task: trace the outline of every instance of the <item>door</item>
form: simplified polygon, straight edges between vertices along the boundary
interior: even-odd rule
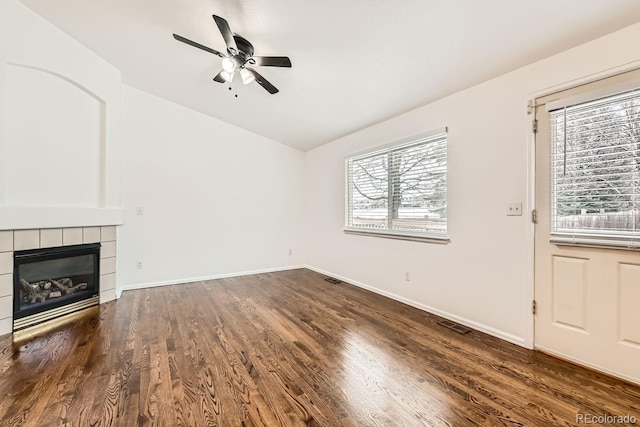
[[[632,72],[536,100],[536,116],[538,127],[536,138],[536,198],[537,220],[535,235],[535,348],[640,384],[640,94],[629,89],[640,86],[640,73]]]

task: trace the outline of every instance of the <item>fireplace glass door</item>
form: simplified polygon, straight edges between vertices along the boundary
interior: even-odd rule
[[[14,320],[49,311],[53,311],[54,317],[67,314],[64,310],[53,310],[63,306],[70,305],[79,301],[89,299],[97,299],[99,291],[99,256],[100,244],[91,244],[23,251],[16,251],[14,261]],[[47,316],[37,316],[39,321],[48,320]]]

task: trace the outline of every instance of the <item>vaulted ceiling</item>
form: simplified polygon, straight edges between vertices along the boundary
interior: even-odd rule
[[[533,2],[506,0],[325,0],[321,1],[255,0],[222,1],[218,0],[22,0],[25,4],[120,69],[125,83],[261,135],[303,150],[307,150],[488,79],[640,21],[640,2],[635,0],[540,0]],[[174,40],[173,32],[225,53],[225,44],[212,18],[212,13],[226,18],[234,32],[248,39],[254,46],[256,55],[285,55],[291,58],[293,68],[258,67],[259,72],[281,91],[272,96],[255,83],[237,86],[238,97],[225,85],[211,80],[221,69],[221,58]]]

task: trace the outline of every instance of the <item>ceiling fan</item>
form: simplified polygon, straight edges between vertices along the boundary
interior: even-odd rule
[[[215,76],[213,80],[220,83],[231,83],[238,77],[242,79],[243,84],[248,84],[255,81],[259,84],[271,94],[276,94],[279,90],[268,81],[254,69],[250,66],[261,66],[292,67],[289,57],[277,56],[254,56],[254,49],[252,44],[244,38],[232,32],[227,21],[219,16],[213,15],[213,18],[218,27],[227,46],[227,55],[176,34],[172,34],[174,38],[179,41],[221,57],[223,70]]]

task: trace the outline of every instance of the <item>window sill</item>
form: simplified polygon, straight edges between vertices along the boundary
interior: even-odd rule
[[[450,243],[450,239],[446,236],[429,235],[416,233],[397,232],[389,231],[378,231],[353,228],[344,228],[343,230],[345,234],[359,235],[364,236],[376,237],[403,240],[422,242],[427,243],[446,244]]]

